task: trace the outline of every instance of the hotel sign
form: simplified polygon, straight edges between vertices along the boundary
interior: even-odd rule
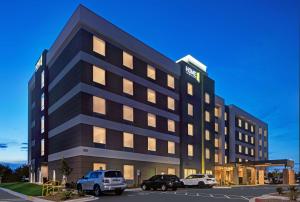
[[[185,67],[186,73],[187,74],[195,79],[199,82],[200,82],[200,73],[191,68],[187,66]]]

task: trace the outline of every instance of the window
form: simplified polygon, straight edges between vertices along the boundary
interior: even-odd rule
[[[188,144],[188,156],[192,157],[193,155],[193,145]]]
[[[156,151],[156,139],[154,138],[148,137],[148,150],[151,151]]]
[[[251,149],[251,155],[254,156],[254,149]]]
[[[175,81],[174,77],[168,74],[167,77],[167,83],[168,87],[169,87],[174,89],[175,87]]]
[[[245,134],[245,142],[248,142],[248,135]]]
[[[188,123],[188,134],[189,136],[193,136],[193,124]]]
[[[148,126],[155,127],[156,127],[156,115],[149,113],[148,114]]]
[[[133,134],[131,133],[123,132],[123,147],[129,148],[133,148],[134,147],[134,143]]]
[[[41,156],[44,156],[45,152],[45,148],[44,139],[41,139]]]
[[[248,124],[249,123],[245,122],[245,129],[248,130]]]
[[[167,173],[170,175],[175,175],[176,173],[176,172],[175,168],[168,168]]]
[[[193,94],[193,85],[191,83],[187,83],[187,94],[188,94],[192,96]]]
[[[205,103],[209,104],[210,102],[210,96],[206,91],[205,93]]]
[[[215,123],[215,132],[218,132],[219,131],[219,127],[218,123]]]
[[[206,122],[210,122],[210,113],[207,111],[205,111],[205,120]]]
[[[225,125],[224,130],[224,134],[227,135],[228,133],[228,129]]]
[[[239,153],[243,152],[242,151],[242,147],[243,146],[239,145],[238,146]]]
[[[105,116],[106,112],[106,103],[105,99],[99,97],[93,96],[93,112],[99,113],[100,114],[104,114]]]
[[[264,141],[264,147],[267,147],[267,141]]]
[[[44,117],[43,115],[41,118],[41,133],[44,133],[45,129],[44,126],[45,128]]]
[[[260,136],[262,133],[262,129],[263,128],[259,127],[259,132]]]
[[[242,159],[240,158],[237,159],[239,160],[237,161],[242,162]]]
[[[264,152],[264,157],[267,158],[267,152]]]
[[[263,140],[259,139],[259,145],[262,146],[262,141]]]
[[[45,103],[44,100],[45,102],[44,96],[44,92],[41,96],[41,111],[45,110],[44,109],[44,105]]]
[[[106,83],[105,74],[105,70],[103,70],[103,69],[96,66],[93,66],[93,82],[100,83],[98,84],[105,85]]]
[[[171,154],[175,154],[175,143],[170,141],[168,141],[168,153]]]
[[[252,134],[254,131],[254,127],[255,126],[251,125],[251,130]]]
[[[173,98],[169,97],[167,98],[168,102],[168,109],[175,110],[175,100]]]
[[[156,103],[156,92],[154,90],[148,89],[147,90],[147,99],[149,102]]]
[[[189,116],[193,116],[193,105],[189,103],[188,104],[188,114]]]
[[[133,122],[134,116],[133,112],[133,108],[128,106],[125,106],[124,104],[123,109],[123,119],[129,121]]]
[[[210,140],[210,131],[209,130],[205,130],[205,138],[207,141]]]
[[[239,140],[242,140],[242,133],[241,132],[237,133],[239,134]]]
[[[206,159],[210,159],[210,151],[207,147],[205,150],[205,157]]]
[[[168,119],[168,131],[173,132],[175,132],[175,121],[173,120]]]
[[[267,130],[265,128],[264,132],[264,136],[267,136]]]
[[[251,144],[254,144],[254,137],[251,137]]]
[[[191,175],[196,174],[196,169],[184,169],[184,178],[185,178]]]
[[[131,69],[133,69],[133,56],[128,53],[124,51],[123,52],[123,65]]]
[[[220,108],[219,107],[215,107],[214,111],[215,115],[215,117],[219,118],[220,116]]]
[[[217,153],[215,155],[215,163],[218,163],[219,161],[219,157]]]
[[[224,114],[224,120],[227,121],[228,117],[227,118],[228,115],[226,111]]]
[[[123,167],[124,179],[129,180],[134,180],[134,166],[132,165],[124,165]]]
[[[106,129],[104,128],[102,128],[94,126],[93,129],[93,142],[96,143],[102,144],[106,144]]]
[[[93,36],[93,51],[101,55],[105,56],[105,41],[95,36]]]
[[[156,69],[150,65],[147,65],[147,77],[148,77],[154,80],[156,79]]]
[[[248,147],[245,147],[245,154],[248,155]]]
[[[238,119],[238,126],[241,127],[242,127],[242,123],[241,119]]]
[[[214,143],[216,148],[220,147],[219,146],[219,139],[217,138],[215,138],[215,142]]]
[[[106,164],[104,163],[93,163],[93,171],[100,170],[106,170]]]
[[[224,161],[226,165],[228,162],[228,158],[225,154],[225,158]]]
[[[123,92],[130,95],[133,95],[133,82],[127,79],[123,78]]]
[[[259,153],[259,157],[262,157],[262,151],[260,149]]]
[[[228,149],[228,145],[227,142],[225,142],[224,147],[226,149]]]
[[[44,86],[45,80],[44,69],[41,73],[41,90]]]

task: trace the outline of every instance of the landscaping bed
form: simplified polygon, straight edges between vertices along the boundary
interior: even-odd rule
[[[64,191],[66,192],[62,192],[56,193],[52,195],[40,197],[39,198],[52,201],[63,201],[79,199],[83,199],[91,196],[80,195],[76,193],[69,191]]]
[[[40,185],[24,182],[15,182],[11,183],[4,183],[0,184],[0,187],[8,189],[23,194],[30,196],[41,196],[42,194],[42,186]]]

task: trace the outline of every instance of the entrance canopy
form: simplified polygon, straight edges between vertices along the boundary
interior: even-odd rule
[[[294,161],[292,160],[285,159],[281,159],[279,160],[271,160],[255,161],[251,161],[240,163],[243,165],[248,166],[263,167],[280,166],[284,166],[285,168],[288,167],[293,168],[294,166]]]

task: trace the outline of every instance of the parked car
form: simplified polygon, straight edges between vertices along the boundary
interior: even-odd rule
[[[296,179],[296,183],[300,183],[300,177],[297,177]]]
[[[179,178],[175,175],[155,175],[149,179],[142,182],[141,187],[143,190],[147,190],[154,189],[152,190],[160,189],[163,191],[167,191],[168,189],[172,189],[174,192],[178,188],[182,186],[182,183],[181,183]]]
[[[101,195],[101,193],[110,191],[114,191],[117,195],[121,195],[127,186],[126,182],[121,172],[117,170],[99,170],[95,171],[90,172],[85,176],[77,181],[77,189],[79,192],[84,191],[93,191],[96,197],[97,196]]]
[[[213,175],[203,174],[192,174],[194,175],[190,175],[183,179],[180,180],[183,182],[184,186],[190,187],[191,186],[208,187],[210,188],[216,185],[217,183]]]

